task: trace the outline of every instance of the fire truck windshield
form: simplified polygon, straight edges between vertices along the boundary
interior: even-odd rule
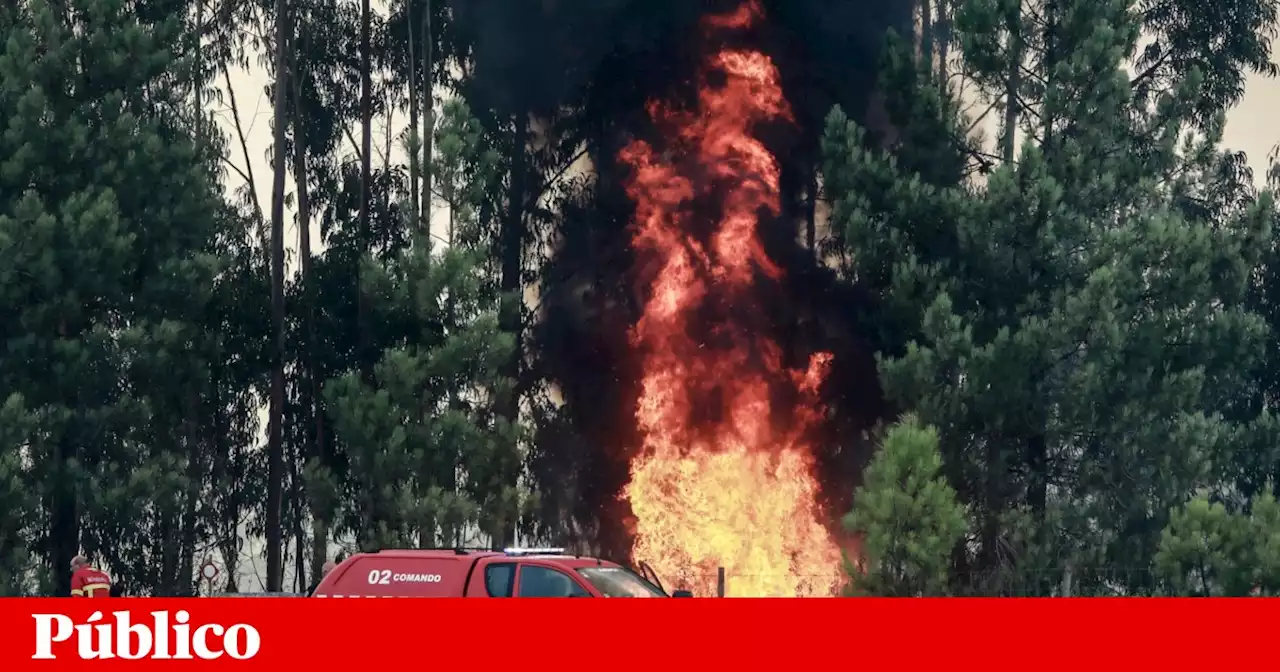
[[[629,570],[619,567],[585,567],[577,570],[580,574],[606,597],[668,597],[661,590],[648,581]]]

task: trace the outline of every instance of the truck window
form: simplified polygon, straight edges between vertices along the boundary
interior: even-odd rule
[[[519,597],[590,597],[590,594],[568,575],[563,572],[554,569],[533,565],[523,565],[520,570],[519,589]]]
[[[485,587],[489,597],[512,597],[512,590],[514,581],[515,567],[514,563],[491,564],[485,568]]]
[[[606,597],[667,597],[660,589],[647,580],[627,569],[620,567],[602,567],[583,567],[577,570],[589,582]]]

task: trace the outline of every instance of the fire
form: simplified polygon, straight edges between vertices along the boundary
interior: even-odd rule
[[[831,356],[815,355],[805,370],[787,369],[780,348],[753,326],[767,322],[755,293],[761,279],[778,279],[783,271],[768,258],[756,233],[760,212],[780,213],[779,163],[753,132],[760,122],[792,119],[775,66],[763,52],[725,48],[704,63],[696,111],[679,110],[659,101],[648,106],[651,118],[668,133],[661,151],[642,141],[631,142],[619,156],[633,171],[626,190],[636,206],[632,244],[649,274],[644,312],[629,335],[644,364],[637,419],[644,446],[630,466],[630,481],[623,493],[635,517],[633,561],[649,563],[663,579],[701,595],[714,594],[719,566],[725,568],[727,594],[742,596],[828,596],[841,586],[841,549],[822,522],[808,431],[821,417],[817,394]],[[705,19],[708,36],[749,27],[763,15],[756,0],[746,0],[735,12]],[[693,201],[710,197],[716,201],[718,219],[707,233],[707,216],[691,212]]]

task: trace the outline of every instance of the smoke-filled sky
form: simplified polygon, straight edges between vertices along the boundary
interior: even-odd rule
[[[1280,142],[1280,129],[1275,124],[1275,110],[1280,109],[1280,79],[1267,79],[1253,74],[1248,81],[1244,98],[1238,106],[1230,112],[1224,140],[1226,147],[1246,151],[1257,180],[1261,183],[1266,167],[1266,157],[1271,147]],[[272,177],[269,154],[271,138],[271,103],[265,92],[270,80],[266,67],[238,68],[231,73],[231,82],[247,134],[248,151],[258,193],[265,199],[270,198]],[[212,109],[227,134],[235,133],[226,95],[221,103]],[[242,181],[238,174],[228,171],[225,187],[231,190],[240,188]],[[401,132],[407,119],[402,115],[391,121],[393,133]],[[444,215],[442,207],[436,209],[438,232],[443,233]],[[287,244],[296,251],[297,238],[295,232],[288,236]],[[387,12],[386,2],[373,2],[375,11]],[[244,169],[244,157],[233,155],[232,161]],[[261,58],[249,58],[247,62],[255,64],[269,62]],[[319,239],[318,224],[312,234],[313,246]],[[286,179],[287,189],[292,191],[294,187],[290,174]],[[355,148],[347,145],[343,151],[354,155]],[[293,215],[292,206],[286,206],[290,221]],[[376,124],[385,124],[386,120],[377,120]]]

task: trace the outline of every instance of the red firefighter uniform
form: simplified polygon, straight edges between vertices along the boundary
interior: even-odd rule
[[[110,578],[106,573],[90,566],[83,566],[73,572],[71,579],[71,596],[76,597],[110,597]]]

